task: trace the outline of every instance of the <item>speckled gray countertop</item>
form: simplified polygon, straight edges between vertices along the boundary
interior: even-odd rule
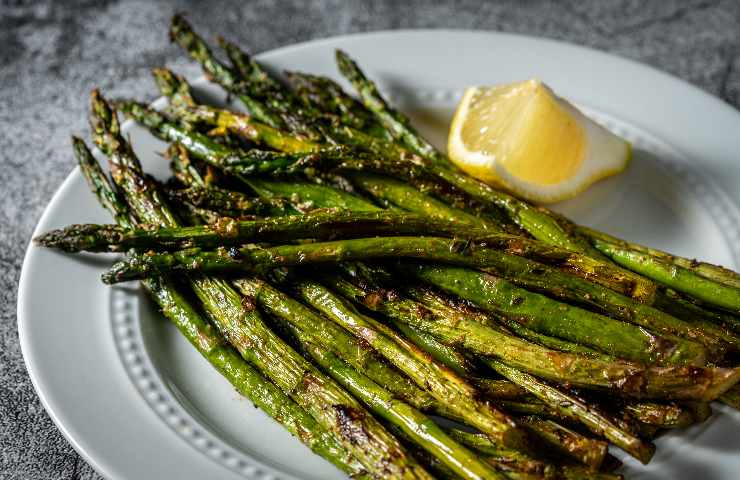
[[[165,33],[170,15],[177,11],[188,12],[200,31],[214,35],[218,32],[257,52],[297,42],[340,34],[397,28],[436,27],[506,31],[560,39],[605,50],[651,64],[688,81],[740,108],[740,1],[667,0],[648,2],[642,0],[596,1],[454,1],[300,1],[201,2],[173,1],[37,2],[0,0],[0,479],[90,479],[99,477],[69,446],[42,408],[29,380],[20,351],[16,325],[17,284],[23,256],[33,228],[54,191],[75,165],[69,149],[69,133],[86,133],[85,113],[89,89],[97,85],[110,94],[152,98],[149,69],[166,63],[186,74],[198,74],[197,68],[167,42]]]

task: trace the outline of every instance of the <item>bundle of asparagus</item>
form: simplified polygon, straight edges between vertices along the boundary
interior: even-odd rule
[[[98,200],[110,211],[118,225],[75,225],[39,236],[38,244],[71,252],[127,252],[103,277],[106,284],[135,279],[195,348],[241,392],[319,455],[356,478],[561,478],[612,479],[620,463],[606,452],[610,443],[647,464],[656,449],[650,440],[663,431],[702,422],[712,414],[708,402],[719,400],[738,408],[740,369],[732,364],[740,344],[740,276],[724,268],[667,254],[582,227],[548,210],[531,205],[463,174],[413,129],[407,118],[387,104],[374,84],[344,52],[336,52],[339,69],[357,91],[357,99],[328,78],[290,71],[285,84],[233,44],[219,41],[230,62],[220,62],[182,16],[173,17],[170,37],[203,66],[206,75],[243,103],[248,114],[198,103],[185,79],[163,68],[153,71],[158,88],[171,102],[162,113],[128,99],[111,104],[94,90],[90,120],[94,142],[109,160],[112,183],[80,138],[73,138],[75,157]],[[161,184],[146,174],[120,130],[116,110],[123,112],[168,142],[173,179]]]

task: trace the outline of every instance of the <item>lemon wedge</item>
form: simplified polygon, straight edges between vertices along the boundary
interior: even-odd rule
[[[487,183],[503,187],[526,199],[541,203],[550,203],[570,198],[578,194],[600,179],[624,171],[632,157],[630,144],[587,117],[569,102],[555,95],[551,89],[539,80],[527,81],[491,87],[471,87],[466,90],[453,119],[448,138],[448,153],[452,161],[469,174]]]

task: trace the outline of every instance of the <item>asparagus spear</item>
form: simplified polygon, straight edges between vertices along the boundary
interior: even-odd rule
[[[400,323],[395,323],[404,333],[415,341],[423,338],[428,352],[439,361],[459,374],[469,370],[468,361],[458,353],[420,332],[409,329],[403,329]],[[520,395],[521,390],[509,383],[505,385],[492,380],[476,378],[474,383],[485,392],[490,398],[507,398]],[[335,192],[330,188],[318,185],[296,184],[288,184],[277,182],[268,182],[261,187],[259,192],[264,195],[285,194],[292,188],[300,190],[305,187],[318,191]],[[331,207],[337,205],[336,199],[323,193],[322,195],[309,195],[320,207]],[[349,206],[355,210],[376,209],[370,204],[354,205]],[[385,385],[395,385],[401,382],[394,380]],[[369,368],[363,368],[363,371],[368,372]],[[346,342],[342,341],[334,344],[342,344]],[[350,201],[355,197],[349,196]],[[437,352],[437,358],[433,352]],[[414,334],[418,335],[412,338]]]
[[[473,479],[500,478],[497,472],[467,449],[454,441],[432,420],[412,406],[398,399],[389,391],[356,369],[348,365],[324,346],[313,343],[313,335],[300,329],[289,323],[292,316],[287,317],[288,328],[296,338],[305,352],[327,373],[362,402],[373,412],[390,423],[403,430],[406,436],[430,453],[462,478]]]
[[[435,409],[435,401],[428,393],[422,390],[405,375],[379,358],[377,353],[338,325],[330,321],[261,280],[253,278],[243,278],[235,281],[235,286],[245,295],[253,299],[265,310],[274,316],[284,319],[306,334],[312,334],[311,342],[333,352],[357,370],[362,372],[373,381],[386,387],[398,398],[421,410],[428,411]]]
[[[324,240],[328,239],[391,235],[414,235],[420,232],[428,234],[453,237],[467,235],[485,236],[485,232],[470,231],[470,227],[445,221],[436,221],[416,215],[383,210],[360,212],[336,209],[318,209],[303,215],[276,216],[271,218],[237,221],[227,217],[215,226],[203,226],[131,230],[112,225],[86,224],[73,226],[49,232],[36,239],[45,246],[62,249],[69,252],[90,251],[94,252],[109,251],[125,251],[131,248],[157,249],[196,246],[210,248],[254,242],[281,242],[287,239],[311,238]],[[225,209],[215,202],[225,203],[234,200],[233,194],[222,200],[219,196],[223,191],[201,191],[197,195],[208,196],[208,200],[197,202],[198,206],[213,206],[216,210],[225,214],[232,208]],[[246,200],[247,205],[254,205],[254,201]]]
[[[209,317],[245,359],[250,361],[309,413],[324,428],[336,436],[339,441],[366,469],[370,474],[394,476],[398,478],[428,478],[428,474],[409,456],[392,436],[352,397],[332,380],[326,377],[287,345],[265,326],[256,310],[243,303],[240,295],[225,280],[195,275],[189,278],[189,283],[203,305]],[[143,174],[139,163],[128,143],[121,137],[115,113],[95,90],[93,94],[91,123],[96,143],[109,157],[115,182],[126,192],[130,205],[142,221],[169,226],[178,226],[178,221],[165,203],[161,201],[157,186]]]
[[[274,130],[268,134],[257,133],[270,128],[261,126],[246,117],[239,120],[237,114],[206,107],[202,107],[202,111],[197,119],[214,123],[219,126],[229,125],[238,132],[245,129],[249,132],[247,137],[253,139],[264,137],[268,139],[279,137],[280,139],[271,143],[273,147],[285,150],[291,137]],[[433,211],[435,216],[448,215],[452,218],[457,217],[476,225],[489,228],[495,228],[492,224],[461,211],[455,211],[438,201],[424,195],[418,198],[420,194],[416,191],[416,196],[409,192],[413,188],[406,186],[404,193],[402,185],[396,185],[392,191],[388,193],[388,187],[379,190],[377,185],[374,190],[375,194],[403,195],[403,202],[395,201],[405,206],[409,205],[409,200],[416,200],[410,203],[426,213]],[[156,70],[155,75],[163,92],[171,96],[173,100],[182,99],[177,103],[193,104],[185,81],[165,70]],[[178,138],[178,129],[168,129],[160,123],[164,118],[153,112],[148,112],[140,106],[127,105],[127,110],[144,123],[159,130],[160,134],[172,139]],[[276,162],[261,161],[261,168],[282,168],[289,170],[317,163],[317,156],[280,156],[277,167],[265,166]],[[627,275],[626,278],[632,283],[637,283],[631,288],[642,302],[648,300],[654,287],[641,279]],[[371,168],[366,162],[344,162],[341,168],[358,169]],[[246,170],[238,173],[250,173],[256,170],[253,164],[256,153],[246,159]],[[309,143],[307,146],[287,148],[288,151],[315,151],[317,145]],[[225,166],[230,169],[243,169],[245,165],[236,166],[230,161]],[[220,159],[224,154],[217,152],[208,156],[211,160]],[[244,153],[235,152],[233,156],[244,158]],[[181,92],[184,88],[185,94],[175,94],[172,92]],[[330,163],[336,165],[337,161],[335,157]],[[388,168],[387,164],[382,166],[382,172]],[[625,277],[624,272],[619,272],[619,277]],[[259,156],[258,160],[266,160],[263,156]],[[581,262],[581,270],[586,262]],[[336,156],[326,152],[329,157]],[[222,124],[220,118],[226,119]],[[402,167],[395,171],[403,171]]]
[[[443,344],[430,335],[415,329],[406,323],[395,320],[392,316],[388,316],[394,327],[415,344],[437,361],[449,368],[458,375],[465,376],[470,374],[474,368],[469,359],[464,355],[453,348]],[[349,292],[349,297],[347,291],[337,287],[335,290],[342,292],[345,298],[365,304],[372,310],[373,305],[377,305],[385,295],[396,297],[394,292],[382,289],[373,276],[368,276],[367,271],[371,269],[362,263],[346,264],[341,265],[342,270],[354,277],[362,275],[363,285],[373,285],[373,293],[376,297],[363,294],[361,299]],[[477,379],[476,384],[479,388],[485,389],[487,394],[495,398],[499,398],[500,389],[498,385],[487,382],[483,379]],[[337,277],[325,276],[327,284],[333,287],[337,282]],[[421,309],[413,313],[423,314]],[[511,392],[502,392],[506,395]]]
[[[188,54],[202,65],[206,75],[217,80],[226,90],[235,95],[246,105],[252,115],[261,122],[276,128],[284,127],[284,120],[263,107],[261,103],[255,101],[241,90],[237,74],[221,63],[215,58],[205,42],[193,32],[192,28],[182,15],[175,15],[172,19],[170,31],[171,40],[177,42]]]
[[[565,393],[537,379],[531,375],[519,371],[497,360],[487,359],[485,362],[500,374],[532,394],[563,417],[583,423],[590,430],[600,436],[604,436],[644,463],[648,461],[654,451],[654,446],[645,443],[620,427],[611,419],[592,405],[587,404],[576,396]],[[404,305],[402,300],[392,297],[386,301],[376,298],[367,299],[373,294],[365,294],[359,289],[354,289],[344,281],[334,279],[331,283],[334,288],[351,298],[364,298],[364,304],[400,321],[409,321],[409,317],[414,317],[434,323],[434,318],[419,305]],[[447,321],[457,322],[457,319],[437,319],[436,322]],[[496,344],[502,344],[502,339]]]
[[[656,249],[619,239],[608,234],[581,226],[576,226],[577,231],[594,242],[600,240],[607,243],[619,245],[623,249],[629,251],[633,251],[645,254],[666,264],[672,264],[678,267],[689,270],[705,279],[722,284],[728,287],[735,288],[740,288],[740,274],[724,267],[692,259],[682,257],[675,255]]]
[[[426,287],[413,286],[405,289],[405,293],[411,298],[422,304],[437,315],[446,316],[450,318],[457,318],[466,317],[487,326],[501,331],[505,333],[510,333],[536,344],[558,351],[571,353],[604,361],[613,361],[614,357],[579,344],[558,338],[542,334],[530,329],[513,319],[501,316],[494,316],[470,305],[470,304]]]
[[[424,194],[415,188],[405,183],[369,173],[359,172],[349,174],[348,177],[356,186],[376,199],[432,219],[448,220],[467,224],[475,227],[498,231],[499,227],[485,220],[475,216],[461,209],[452,207],[430,196]]]
[[[341,69],[353,82],[360,92],[363,100],[368,108],[385,120],[392,133],[401,134],[403,140],[424,157],[431,160],[437,168],[437,175],[449,183],[484,201],[491,201],[515,216],[518,223],[526,229],[535,230],[535,237],[539,233],[541,238],[545,241],[587,253],[596,257],[601,255],[580,237],[572,235],[560,226],[555,218],[543,211],[537,210],[511,196],[498,192],[483,184],[452,170],[447,162],[411,128],[401,114],[390,110],[378,93],[375,87],[347,56],[338,51],[338,61]],[[196,60],[200,61],[208,71],[214,71],[209,67],[213,62],[212,56],[205,45],[197,38],[188,25],[179,18],[173,20],[173,36],[183,35],[184,40],[180,42]],[[361,137],[360,132],[352,132],[350,136],[345,136],[344,141],[355,144],[362,144],[362,139],[358,142],[356,137]],[[226,75],[224,79],[215,78],[228,89],[233,83],[233,79]],[[376,142],[371,150],[377,153],[394,153],[388,149],[378,148]],[[641,296],[649,297],[654,287],[648,285],[648,291]],[[279,100],[273,107],[284,108]],[[638,285],[646,285],[644,281],[640,282],[637,276]],[[193,44],[203,45],[193,49]],[[249,69],[254,70],[254,61]],[[404,152],[395,151],[402,156]]]
[[[333,278],[326,280],[336,289],[349,298],[369,309],[384,314],[399,330],[401,325],[408,324],[406,328],[420,333],[414,327],[415,322],[423,322],[435,317],[443,317],[452,323],[474,321],[508,335],[511,331],[501,327],[482,312],[469,307],[462,310],[451,306],[437,294],[426,289],[412,288],[404,290],[413,300],[404,297],[396,291],[378,287],[376,282],[368,282],[365,276],[361,281],[351,284],[339,278]],[[607,362],[612,361],[612,357],[557,339],[538,334],[531,335],[528,329],[521,327],[528,332],[523,335],[515,331],[520,337],[557,350],[570,352]],[[456,359],[461,354],[447,344],[448,350],[437,349],[436,354],[444,358],[443,363],[461,364]],[[537,341],[526,337],[535,337]]]
[[[487,363],[498,373],[520,386],[565,417],[580,422],[596,435],[604,437],[636,458],[644,464],[648,463],[655,451],[655,446],[649,443],[644,442],[636,436],[620,427],[603,412],[574,395],[547,384],[531,375],[513,368],[498,360],[490,359]]]
[[[347,151],[342,149],[325,149],[318,152],[303,154],[277,154],[254,150],[248,152],[232,150],[216,143],[204,136],[184,129],[167,120],[163,115],[135,102],[120,102],[120,107],[127,113],[166,139],[185,142],[192,154],[227,172],[240,177],[258,172],[287,172],[317,167],[326,162],[336,168],[354,170],[373,170],[386,171],[391,167],[389,162],[381,162],[376,159],[365,157],[346,160]],[[377,178],[361,176],[355,178],[365,190],[371,189],[375,195],[393,197],[395,203],[417,212],[430,215],[434,218],[442,218],[466,222],[478,227],[494,230],[499,229],[492,223],[447,206],[400,183],[378,182]],[[571,256],[567,258],[560,254],[560,263],[569,270],[595,280],[611,288],[628,288],[631,295],[641,301],[647,301],[651,295],[654,287],[623,273],[582,256]],[[404,175],[410,170],[399,163],[394,170]],[[525,245],[529,254],[538,255],[531,250],[544,251],[534,246]],[[423,172],[412,175],[423,176]],[[617,312],[623,311],[618,307]]]
[[[402,334],[437,361],[459,375],[466,375],[471,369],[469,360],[459,352],[453,348],[443,344],[430,335],[416,330],[406,324],[399,322],[393,322],[393,324],[399,331]],[[477,387],[486,389],[486,393],[489,397],[496,397],[491,393],[496,390],[493,388],[485,388],[490,385],[483,386],[484,381],[480,380],[475,382]]]
[[[414,265],[415,275],[421,280],[474,303],[479,307],[494,314],[511,317],[533,330],[550,336],[562,338],[594,348],[617,357],[648,362],[659,362],[667,364],[703,363],[703,348],[695,343],[675,337],[657,336],[633,325],[622,323],[569,305],[554,303],[545,297],[516,287],[501,278],[484,273],[453,267]]]
[[[592,239],[593,244],[603,253],[613,259],[616,263],[653,279],[669,287],[692,296],[704,302],[740,314],[740,289],[736,287],[717,282],[698,275],[692,270],[666,261],[650,254],[628,249],[617,243],[608,242],[600,239]]]
[[[541,241],[585,254],[600,260],[605,257],[580,235],[562,226],[557,215],[543,208],[536,208],[510,195],[500,191],[459,171],[446,157],[439,152],[417,132],[403,114],[391,108],[380,94],[375,84],[367,78],[357,65],[347,54],[338,50],[336,57],[340,72],[352,83],[360,96],[362,102],[397,139],[414,152],[431,163],[431,167],[439,178],[481,202],[493,205],[507,212],[512,221]],[[654,286],[628,271],[622,271],[625,275],[633,277],[638,286],[646,286],[648,291],[636,297],[650,298],[654,290]]]
[[[522,237],[510,237],[506,241],[502,235],[501,241],[496,243],[497,247],[505,249],[509,252],[556,265],[563,270],[590,280],[624,295],[632,297],[643,303],[650,303],[656,288],[649,283],[632,275],[624,275],[622,271],[609,262],[598,260],[566,249],[551,247],[543,248],[541,242],[534,242]],[[457,221],[465,221],[465,217],[459,214],[461,210],[453,209],[427,196],[405,183],[385,177],[364,173],[353,173],[349,176],[358,187],[378,200],[418,213],[434,217],[441,216],[440,212],[449,212],[446,216]]]
[[[201,354],[207,360],[243,395],[298,438],[313,451],[350,475],[357,475],[364,478],[366,474],[362,465],[303,409],[240,357],[236,351],[225,343],[222,337],[201,317],[181,294],[171,280],[163,278],[144,280],[142,285],[149,295],[158,305],[163,313]],[[81,139],[72,137],[74,152],[82,172],[99,201],[124,228],[133,226],[135,219],[124,200],[120,198]]]
[[[516,447],[522,445],[524,440],[513,421],[507,416],[489,404],[479,400],[479,393],[475,388],[446,367],[436,362],[412,343],[387,327],[372,319],[360,314],[344,301],[316,282],[302,281],[296,287],[301,298],[352,333],[366,341],[411,378],[421,387],[426,389],[446,408],[483,432],[506,445]]]
[[[740,318],[727,312],[722,312],[705,308],[698,302],[694,299],[690,299],[676,291],[668,288],[662,288],[656,296],[654,306],[659,309],[676,317],[703,325],[707,323],[713,324],[722,331],[726,337],[725,341],[732,344],[734,339],[740,334]]]
[[[251,73],[258,64],[250,61],[242,51],[234,55],[235,46],[231,45],[231,51],[227,50],[237,67],[245,63],[250,62],[242,71],[242,81],[237,83],[237,73],[220,64],[213,56],[210,50],[180,15],[172,19],[171,37],[181,45],[194,59],[202,64],[204,69],[211,77],[228,91],[235,93],[257,119],[277,128],[290,129],[299,134],[306,134],[313,141],[322,136],[331,143],[358,146],[374,154],[391,159],[407,159],[411,156],[407,151],[394,144],[382,141],[361,131],[348,127],[334,126],[329,122],[319,129],[322,135],[317,135],[309,122],[318,122],[317,113],[307,114],[300,109],[300,102],[295,99],[289,91],[276,87],[277,83],[273,81],[255,85]],[[274,117],[272,123],[257,115],[257,111],[264,113],[268,112]]]
[[[459,295],[465,294],[473,303],[485,303],[487,308],[495,313],[510,316],[529,328],[544,334],[574,341],[620,357],[642,361],[680,364],[691,363],[701,364],[704,360],[704,350],[700,345],[680,338],[658,337],[640,328],[569,305],[563,304],[536,293],[529,292],[499,277],[470,270],[437,269],[426,267],[420,269],[417,274],[445,289]],[[286,245],[262,249],[249,246],[236,251],[224,249],[208,252],[196,248],[169,253],[130,254],[128,258],[116,264],[104,276],[104,281],[112,283],[172,271],[197,269],[203,271],[263,271],[277,267],[329,261],[360,260],[371,258],[406,257],[428,259],[477,267],[491,267],[494,262],[506,263],[511,266],[523,259],[513,256],[506,258],[494,250],[470,248],[465,242],[429,237],[384,237],[295,245]],[[554,287],[541,279],[548,271],[545,266],[539,266],[518,268],[511,278],[539,283],[545,289]],[[573,281],[577,279],[560,274],[558,281]],[[566,290],[559,284],[554,284],[556,291]]]
[[[699,341],[708,347],[719,347],[718,338],[737,346],[740,342],[736,336],[728,334],[712,324],[703,323],[699,329],[649,306],[638,303],[607,289],[540,264],[488,248],[479,249],[473,244],[464,247],[465,251],[458,253],[454,242],[438,239],[388,238],[383,240],[375,239],[375,250],[370,240],[342,243],[343,255],[414,256],[488,269],[524,287],[545,292],[576,302],[583,300],[609,314],[656,331]],[[75,226],[61,232],[50,232],[36,240],[42,243],[71,251],[104,249],[111,245],[120,250],[133,246],[177,246],[178,242],[193,245],[215,246],[242,243],[243,239],[255,237],[255,241],[278,241],[282,235],[290,233],[295,238],[310,235],[313,230],[317,238],[325,238],[343,226],[357,234],[414,233],[423,230],[425,222],[422,218],[399,215],[391,212],[373,214],[333,213],[316,213],[309,217],[246,222],[226,220],[213,227],[195,227],[187,229],[157,231],[156,236],[150,231],[125,233],[119,227]],[[335,256],[338,243],[300,247],[294,253],[299,262],[316,261],[322,256]],[[428,222],[428,232],[454,235],[467,233],[473,236],[485,236],[485,232],[465,231],[465,227],[439,222]],[[500,240],[506,242],[513,238],[505,235],[498,237],[490,235],[486,241],[495,244]],[[377,229],[358,229],[358,222],[372,222],[376,221]],[[279,252],[282,258],[289,258],[291,250]],[[155,263],[155,256],[146,256],[148,263]],[[218,256],[219,265],[225,269],[225,262]],[[205,258],[207,254],[202,252],[198,255]],[[322,248],[318,253],[308,252]]]
[[[314,331],[322,332],[331,331],[323,318],[318,317],[309,310],[262,282],[250,279],[243,279],[236,282],[243,292],[251,297],[255,297],[260,305],[276,316],[280,316],[295,325],[308,325],[304,328]],[[466,417],[461,417],[455,409],[451,409],[446,401],[432,408],[446,415],[453,414],[458,419],[465,421]],[[318,340],[327,348],[331,349],[333,344],[344,343],[340,336],[336,336],[334,341],[327,344],[325,340]],[[386,384],[393,384],[391,377],[385,377]],[[424,388],[429,388],[428,380],[424,380]],[[502,389],[498,386],[497,393]],[[410,363],[415,363],[412,358]],[[320,338],[325,338],[324,334]]]
[[[199,165],[194,164],[187,154],[187,150],[178,143],[173,143],[168,148],[164,156],[170,161],[170,170],[172,171],[174,179],[181,184],[186,186],[193,185],[197,185],[201,188],[206,188],[212,185],[215,180],[213,171],[210,167],[203,168]]]

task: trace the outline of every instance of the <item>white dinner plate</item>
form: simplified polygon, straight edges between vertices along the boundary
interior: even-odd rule
[[[740,215],[735,205],[740,203],[740,115],[721,101],[681,81],[643,65],[592,50],[553,41],[506,34],[458,31],[418,31],[385,32],[332,38],[275,50],[257,57],[271,68],[299,70],[337,77],[333,61],[335,48],[348,50],[401,109],[410,113],[425,134],[442,146],[452,111],[465,86],[506,82],[539,77],[594,118],[633,142],[637,154],[626,174],[601,182],[574,200],[555,206],[578,222],[689,257],[697,257],[734,268],[740,266]],[[25,259],[19,287],[18,316],[21,345],[30,377],[47,411],[74,448],[104,476],[114,479],[340,479],[343,475],[303,446],[241,396],[153,309],[134,284],[108,288],[98,279],[111,258],[67,255],[30,245]],[[625,462],[624,472],[629,478],[728,479],[740,476],[740,414],[716,404],[714,417],[702,425],[674,432],[658,440],[658,453],[649,466],[644,467],[615,451]],[[111,221],[89,191],[79,171],[75,169],[57,191],[33,234],[74,223]],[[165,146],[138,127],[127,123],[125,128],[146,170],[162,178],[168,169],[159,154]],[[218,99],[225,95],[210,85],[204,89]]]

